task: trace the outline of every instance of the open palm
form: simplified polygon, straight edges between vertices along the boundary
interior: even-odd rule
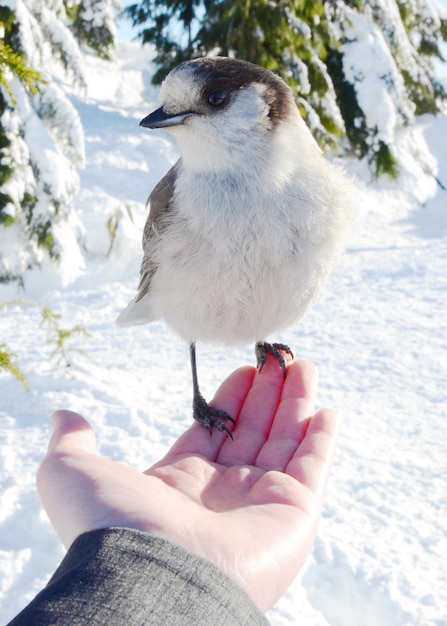
[[[75,412],[59,411],[53,417],[55,431],[38,475],[38,486],[44,505],[57,532],[67,547],[84,531],[117,526],[134,528],[163,537],[212,562],[245,589],[261,610],[265,611],[283,594],[299,570],[310,550],[315,534],[336,439],[337,421],[332,411],[324,410],[314,414],[317,375],[315,367],[307,361],[296,361],[289,366],[285,381],[277,363],[270,358],[260,375],[251,367],[241,368],[228,377],[220,387],[212,404],[236,417],[233,441],[221,432],[214,431],[211,437],[208,430],[196,424],[186,431],[162,460],[143,473],[97,455],[95,436],[89,424]]]

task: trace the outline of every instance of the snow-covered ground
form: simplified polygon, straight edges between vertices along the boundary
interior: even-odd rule
[[[276,339],[288,342],[298,355],[315,361],[320,369],[319,405],[336,407],[343,416],[342,432],[317,541],[304,573],[268,616],[274,625],[333,626],[445,626],[447,622],[447,453],[446,422],[447,390],[447,192],[408,158],[407,171],[397,183],[373,184],[363,164],[346,164],[359,178],[359,217],[350,247],[313,310],[295,329]],[[32,390],[28,393],[11,375],[0,373],[0,623],[5,623],[23,607],[44,584],[63,555],[62,548],[40,506],[33,480],[50,434],[49,415],[61,406],[81,412],[95,425],[102,454],[142,470],[158,459],[191,421],[191,390],[188,351],[161,323],[127,330],[118,329],[113,321],[135,291],[141,257],[140,238],[145,216],[144,204],[149,191],[176,158],[176,149],[163,134],[138,128],[138,121],[154,108],[157,93],[150,85],[151,68],[146,53],[136,44],[120,43],[116,61],[110,64],[86,55],[88,94],[70,96],[81,117],[86,137],[86,167],[81,173],[81,190],[74,204],[83,226],[84,268],[74,253],[58,274],[46,267],[27,276],[25,293],[7,285],[0,286],[0,304],[20,297],[28,301],[0,311],[0,339],[20,356],[19,363]],[[74,343],[88,355],[74,355],[71,369],[54,371],[44,329],[40,328],[40,309],[30,301],[43,302],[62,315],[61,326],[83,325],[90,334]],[[204,394],[210,398],[223,378],[238,365],[254,361],[251,346],[237,351],[199,345],[199,369]],[[406,141],[422,148],[424,136],[435,159],[438,179],[447,186],[447,117],[421,119],[416,134],[401,141],[402,156],[406,154]],[[118,218],[117,235],[112,245],[106,225],[111,217]]]

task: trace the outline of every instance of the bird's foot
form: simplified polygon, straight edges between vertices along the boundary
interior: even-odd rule
[[[266,362],[267,356],[268,353],[275,357],[281,367],[285,379],[286,376],[286,361],[281,351],[289,355],[293,358],[293,353],[289,346],[281,343],[273,343],[263,342],[265,341],[256,343],[255,350],[258,371],[261,372]]]
[[[195,420],[203,426],[209,429],[211,436],[212,432],[212,429],[215,428],[219,431],[224,431],[232,440],[233,438],[232,433],[224,421],[228,421],[235,424],[236,422],[229,414],[222,410],[216,409],[208,404],[201,394],[195,394],[193,401],[193,416]]]

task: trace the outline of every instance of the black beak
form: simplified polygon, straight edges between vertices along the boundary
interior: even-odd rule
[[[185,120],[193,114],[191,113],[181,113],[169,115],[164,111],[163,107],[161,107],[146,117],[140,122],[140,126],[147,128],[154,129],[180,125],[184,124]]]

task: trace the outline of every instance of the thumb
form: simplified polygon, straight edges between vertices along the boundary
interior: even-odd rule
[[[83,518],[84,495],[91,480],[86,469],[87,459],[91,460],[97,458],[95,435],[89,423],[80,415],[71,411],[62,410],[56,412],[52,417],[54,431],[48,446],[48,450],[37,472],[37,486],[42,502],[50,520],[66,547],[70,545],[73,540],[84,528],[80,522]]]
[[[47,455],[55,454],[68,453],[75,449],[94,454],[97,452],[96,437],[91,425],[80,414],[67,410],[59,410],[53,414],[51,418],[54,431],[49,443]]]
[[[37,474],[37,484],[38,490],[45,505],[46,493],[54,494],[59,488],[63,492],[66,482],[79,462],[80,458],[97,454],[95,433],[89,423],[80,415],[74,412],[66,410],[59,410],[52,415],[52,420],[54,431],[49,443],[47,452],[39,467]]]

